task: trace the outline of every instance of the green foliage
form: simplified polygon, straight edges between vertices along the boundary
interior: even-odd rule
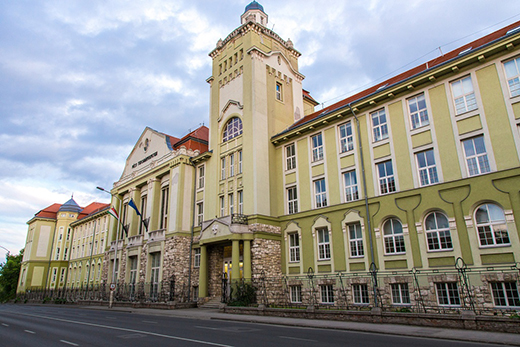
[[[252,284],[248,282],[241,281],[232,285],[231,301],[227,304],[230,306],[248,306],[252,305],[256,303],[256,288]]]
[[[13,255],[7,254],[5,263],[0,264],[0,302],[5,302],[12,299],[16,298],[16,290],[17,288],[23,254],[23,248],[18,255]]]

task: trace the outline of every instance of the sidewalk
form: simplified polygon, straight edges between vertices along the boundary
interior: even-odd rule
[[[516,346],[520,346],[520,335],[516,334],[483,331],[439,328],[390,324],[379,324],[339,321],[304,319],[266,316],[244,315],[222,313],[214,309],[202,309],[198,308],[188,309],[164,310],[142,308],[116,307],[110,309],[105,306],[80,306],[81,308],[102,310],[121,311],[145,315],[176,317],[194,319],[213,319],[254,323],[281,325],[326,329],[334,329],[386,334],[427,338],[456,340],[463,341],[498,344]]]

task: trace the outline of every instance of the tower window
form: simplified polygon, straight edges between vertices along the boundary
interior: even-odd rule
[[[282,84],[278,82],[276,82],[276,99],[280,101],[284,101],[282,99]]]
[[[226,126],[223,136],[223,142],[225,142],[234,138],[242,134],[242,122],[239,117],[235,117],[231,119],[230,119]]]

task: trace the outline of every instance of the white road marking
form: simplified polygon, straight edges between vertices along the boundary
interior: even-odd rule
[[[27,330],[23,330],[26,332],[31,334],[35,334],[35,332],[33,331]]]
[[[208,345],[224,347],[232,347],[234,346],[215,343],[207,341],[193,339],[180,337],[178,336],[168,335],[150,332],[132,329],[126,328],[116,327],[91,323],[70,320],[66,319],[62,319],[46,316],[37,315],[22,313],[16,313],[22,315],[39,318],[75,324],[96,327],[106,329],[124,331],[144,334],[154,336],[170,339],[191,342]]]
[[[285,336],[279,336],[279,338],[283,338],[287,339],[303,341],[315,342],[319,342],[317,340],[307,339],[293,337]]]
[[[3,326],[9,327],[9,325],[4,323],[2,323],[2,327]]]
[[[159,322],[153,321],[149,321],[144,320],[141,322],[145,323],[156,324]]]
[[[74,346],[79,346],[79,344],[78,344],[64,340],[60,340],[60,342]]]

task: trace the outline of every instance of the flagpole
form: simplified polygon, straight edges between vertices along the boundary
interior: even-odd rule
[[[117,228],[116,240],[114,252],[114,262],[112,274],[112,283],[116,284],[115,279],[116,268],[117,264],[118,252],[118,245],[120,228],[120,224],[122,224],[119,217],[118,219],[119,221]],[[121,215],[121,208],[123,203],[121,199],[117,196],[109,191],[108,191],[103,188],[98,186],[97,189],[105,192],[109,194],[119,200],[120,204],[119,205],[119,215],[118,217]],[[112,308],[113,300],[113,290],[110,290],[110,295],[109,308]]]

